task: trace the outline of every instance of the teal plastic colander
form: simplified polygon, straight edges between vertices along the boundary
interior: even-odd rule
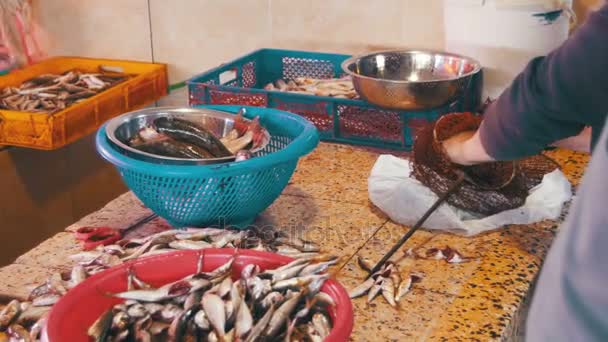
[[[271,135],[271,140],[264,150],[260,152],[256,158],[240,162],[212,165],[164,165],[147,162],[132,158],[123,154],[108,141],[104,125],[97,131],[96,142],[98,151],[104,159],[115,165],[127,186],[149,208],[177,228],[188,226],[198,227],[215,226],[225,226],[244,227],[248,225],[279,196],[293,174],[299,158],[311,152],[319,143],[319,135],[314,125],[300,116],[279,110],[257,107],[245,107],[247,110],[245,116],[251,119],[258,115],[262,124]],[[198,108],[210,108],[234,114],[244,106],[202,106]]]

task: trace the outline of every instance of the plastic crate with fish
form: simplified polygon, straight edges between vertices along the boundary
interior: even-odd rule
[[[54,57],[0,77],[0,144],[47,150],[57,149],[75,141],[93,132],[105,121],[115,116],[150,104],[167,93],[167,69],[165,64],[75,57]]]
[[[341,63],[350,57],[349,55],[272,49],[261,49],[194,77],[188,81],[189,97],[189,104],[193,106],[203,104],[236,104],[274,108],[295,113],[305,117],[317,126],[322,140],[344,143],[402,150],[411,150],[413,136],[417,127],[448,112],[473,110],[479,106],[479,91],[481,87],[481,73],[475,80],[464,95],[458,99],[442,107],[423,111],[401,111],[380,108],[356,97],[354,90],[347,87],[349,82],[341,68]],[[330,82],[335,84],[334,88],[324,87]]]

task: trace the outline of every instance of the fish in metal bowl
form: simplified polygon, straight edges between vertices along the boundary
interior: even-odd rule
[[[106,133],[113,145],[132,157],[142,160],[165,164],[213,164],[245,160],[253,157],[255,153],[263,149],[270,140],[269,134],[260,124],[258,117],[251,120],[243,118],[244,108],[235,116],[223,112],[207,109],[179,108],[166,107],[141,110],[126,114],[110,121],[107,126]]]

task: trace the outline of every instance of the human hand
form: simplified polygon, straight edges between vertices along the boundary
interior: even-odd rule
[[[488,155],[481,142],[478,132],[472,131],[464,131],[453,136],[443,141],[442,142],[442,146],[450,161],[456,164],[467,166],[488,162],[496,161],[492,157]]]

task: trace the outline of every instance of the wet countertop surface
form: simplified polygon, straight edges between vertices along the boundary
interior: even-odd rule
[[[522,332],[522,321],[535,279],[548,249],[558,229],[559,222],[547,221],[536,224],[511,226],[470,238],[450,234],[421,230],[408,241],[405,248],[421,249],[453,247],[472,260],[459,264],[449,264],[442,260],[403,258],[398,265],[403,275],[410,271],[421,272],[424,276],[400,302],[398,308],[392,308],[380,296],[368,305],[365,297],[354,299],[355,325],[351,339],[356,341],[399,340],[495,340],[516,337]],[[272,225],[290,234],[318,242],[324,250],[344,257],[335,276],[348,290],[360,283],[366,274],[356,266],[356,255],[377,261],[399,238],[408,228],[394,223],[368,201],[367,178],[381,151],[350,146],[321,143],[315,151],[301,160],[288,186],[278,200],[257,219],[256,225]],[[126,227],[151,213],[131,193],[127,193],[16,259],[14,263],[0,269],[0,296],[27,297],[31,288],[41,283],[52,273],[73,266],[69,256],[81,250],[70,232],[82,226],[99,226]],[[563,150],[546,152],[557,161],[573,184],[577,184],[587,164],[588,155]],[[162,219],[158,218],[128,233],[127,237],[146,235],[170,228]]]

